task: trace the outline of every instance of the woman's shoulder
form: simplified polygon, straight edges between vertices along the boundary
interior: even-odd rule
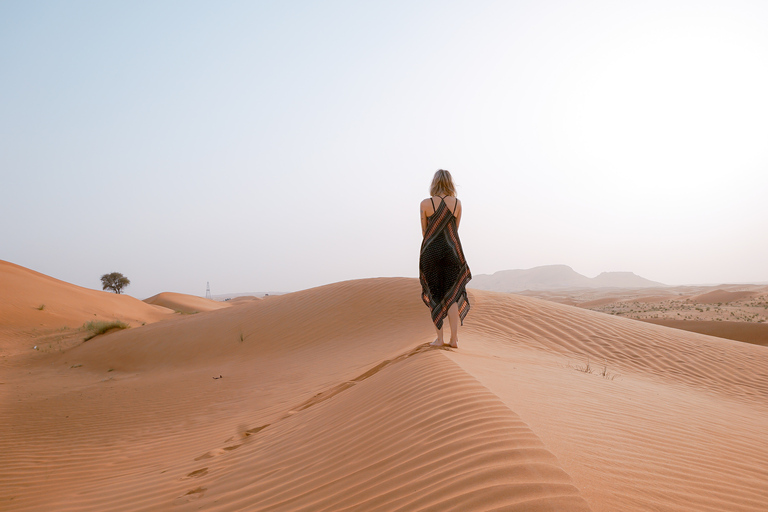
[[[454,204],[461,205],[461,201],[457,197],[453,196],[445,196],[445,199],[441,196],[432,196],[422,200],[420,204],[423,207],[427,205],[431,205],[437,206],[442,201],[446,201]]]
[[[448,195],[446,196],[432,196],[428,197],[421,202],[424,203],[428,203],[432,201],[437,202],[445,199],[458,201],[458,198],[455,196]]]

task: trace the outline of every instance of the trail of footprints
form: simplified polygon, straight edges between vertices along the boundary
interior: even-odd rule
[[[390,360],[386,360],[351,380],[344,382],[317,394],[280,417],[278,421],[283,420],[301,411],[325,401],[369,378],[391,365],[409,358],[426,351],[433,350],[442,350],[453,351],[448,346],[438,347],[433,347],[425,343]],[[233,451],[245,444],[243,443],[226,446],[222,448],[209,451],[193,460],[197,461],[211,459],[221,454]],[[208,488],[198,487],[190,490],[176,499],[189,501],[190,497],[194,499],[202,497]],[[209,466],[192,471],[180,480],[203,477],[209,474]],[[244,431],[242,435],[244,440],[270,426],[272,424],[265,424]],[[228,443],[234,441],[234,436],[224,442]]]

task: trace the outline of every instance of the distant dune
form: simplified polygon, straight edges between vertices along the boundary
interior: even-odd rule
[[[89,289],[70,284],[9,262],[0,260],[0,351],[6,355],[30,348],[45,341],[71,336],[88,321],[121,321],[133,326],[151,323],[168,318],[174,313],[166,308],[148,304],[127,295]]]
[[[238,296],[227,301],[227,302],[236,303],[240,303],[254,301],[262,300],[262,298],[261,297],[251,296],[245,295],[247,296]]]
[[[631,272],[604,272],[594,278],[589,278],[574,271],[571,267],[564,265],[550,265],[521,270],[502,270],[491,275],[483,274],[474,276],[469,286],[475,289],[504,292],[516,292],[528,290],[551,290],[575,288],[638,288],[661,287],[666,286],[661,283],[651,281],[636,275]]]
[[[281,292],[271,291],[269,292],[245,292],[213,295],[212,298],[217,301],[224,301],[233,300],[237,298],[244,297],[249,297],[262,298],[266,296],[271,296],[282,295],[287,292]]]
[[[753,297],[760,294],[759,292],[751,291],[727,291],[719,289],[691,298],[697,303],[706,304],[727,303]]]
[[[761,345],[768,345],[768,287],[754,284],[724,284],[715,286],[690,286],[662,289],[617,289],[603,290],[596,294],[577,290],[552,296],[552,292],[538,292],[538,296],[550,300],[565,301],[583,308],[674,328]],[[660,291],[665,291],[666,295],[655,295]]]
[[[643,319],[642,321],[688,331],[755,344],[757,345],[768,346],[768,323],[756,323],[721,321],[705,321],[685,320],[663,319]]]
[[[219,302],[206,298],[178,293],[170,292],[164,292],[144,300],[144,302],[165,307],[180,312],[189,314],[220,309],[228,306],[227,302]]]
[[[166,314],[166,320],[111,333],[59,352],[28,351],[4,359],[0,388],[0,509],[17,511],[190,510],[355,511],[687,511],[764,511],[768,496],[768,447],[763,436],[768,419],[768,352],[767,348],[669,328],[518,295],[470,290],[472,309],[461,332],[459,350],[428,348],[435,334],[416,279],[384,278],[344,282],[192,315]],[[69,287],[58,296],[83,310],[98,302]],[[0,306],[6,319],[15,306],[12,292]],[[26,330],[30,334],[37,319],[29,315]],[[19,293],[36,281],[26,283],[17,279]],[[45,293],[29,300],[53,302]],[[104,308],[113,298],[100,294]]]

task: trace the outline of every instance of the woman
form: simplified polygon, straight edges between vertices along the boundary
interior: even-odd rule
[[[419,262],[423,301],[431,309],[431,316],[436,328],[437,339],[429,345],[438,347],[444,345],[443,328],[443,320],[447,315],[451,330],[449,347],[458,348],[458,328],[469,311],[470,307],[465,287],[471,278],[470,270],[465,259],[458,235],[458,229],[462,212],[461,202],[456,198],[456,191],[450,172],[441,169],[435,173],[430,189],[430,198],[423,200],[420,206],[421,222],[423,238]]]

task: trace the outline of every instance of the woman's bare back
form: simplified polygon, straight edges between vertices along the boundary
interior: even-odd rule
[[[458,228],[460,222],[462,209],[461,206],[461,202],[454,196],[433,196],[423,200],[420,205],[421,215],[422,235],[425,235],[427,224],[427,219],[435,213],[435,209],[439,207],[441,201],[444,201],[449,209],[454,215],[456,219],[456,227]]]

